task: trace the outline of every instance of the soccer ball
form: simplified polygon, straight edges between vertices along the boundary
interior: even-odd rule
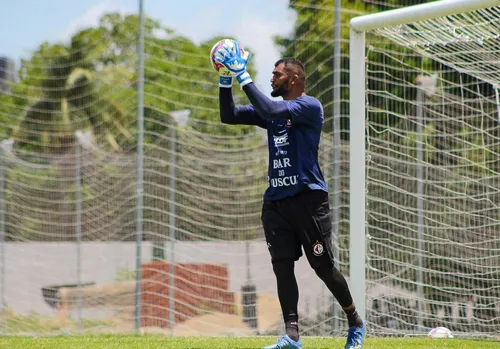
[[[453,338],[453,336],[451,332],[448,328],[444,327],[435,327],[437,328],[433,328],[428,334],[428,338]]]
[[[236,50],[235,41],[232,39],[223,39],[216,43],[212,48],[210,52],[210,61],[215,70],[221,75],[224,75],[229,76],[230,74],[229,70],[226,68],[220,63],[215,60],[215,53],[224,46],[224,45],[228,47],[232,50]],[[239,47],[240,47],[240,54],[243,55],[244,54],[244,50],[240,43]]]

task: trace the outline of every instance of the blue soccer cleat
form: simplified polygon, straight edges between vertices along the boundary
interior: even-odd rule
[[[302,344],[299,339],[298,341],[295,341],[288,336],[289,335],[284,335],[284,336],[278,339],[277,343],[269,346],[264,347],[261,349],[293,349],[302,348]]]
[[[363,347],[364,339],[366,335],[366,324],[364,320],[363,322],[363,326],[361,327],[353,326],[349,328],[348,332],[347,341],[344,349],[359,349]]]

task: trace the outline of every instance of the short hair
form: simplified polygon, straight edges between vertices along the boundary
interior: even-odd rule
[[[283,63],[285,68],[285,71],[290,72],[299,76],[300,79],[305,83],[306,76],[305,69],[303,64],[299,59],[295,58],[282,58],[275,63],[275,67],[279,66],[278,65]]]

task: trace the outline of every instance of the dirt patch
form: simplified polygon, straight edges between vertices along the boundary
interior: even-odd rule
[[[174,332],[174,336],[249,336],[254,335],[257,331],[248,327],[246,323],[243,322],[241,300],[241,293],[234,293],[236,308],[236,315],[217,313],[206,314],[192,318],[176,326]],[[263,333],[270,329],[274,329],[276,325],[281,322],[281,309],[277,297],[269,294],[257,294],[258,333]]]
[[[257,294],[257,324],[259,333],[264,333],[270,329],[274,329],[277,324],[281,323],[282,319],[281,312],[281,308],[277,297],[273,295],[260,293],[261,294]],[[237,314],[241,316],[242,314],[242,304],[241,300],[242,296],[240,292],[234,293],[236,307],[237,309]]]

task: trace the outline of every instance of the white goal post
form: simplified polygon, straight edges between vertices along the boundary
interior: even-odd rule
[[[365,300],[367,284],[366,271],[367,246],[366,206],[366,116],[366,57],[365,36],[366,32],[382,28],[402,25],[489,8],[500,5],[500,0],[443,0],[389,11],[356,17],[350,23],[350,142],[350,281],[352,293],[359,312],[363,317],[366,315],[367,305]]]

